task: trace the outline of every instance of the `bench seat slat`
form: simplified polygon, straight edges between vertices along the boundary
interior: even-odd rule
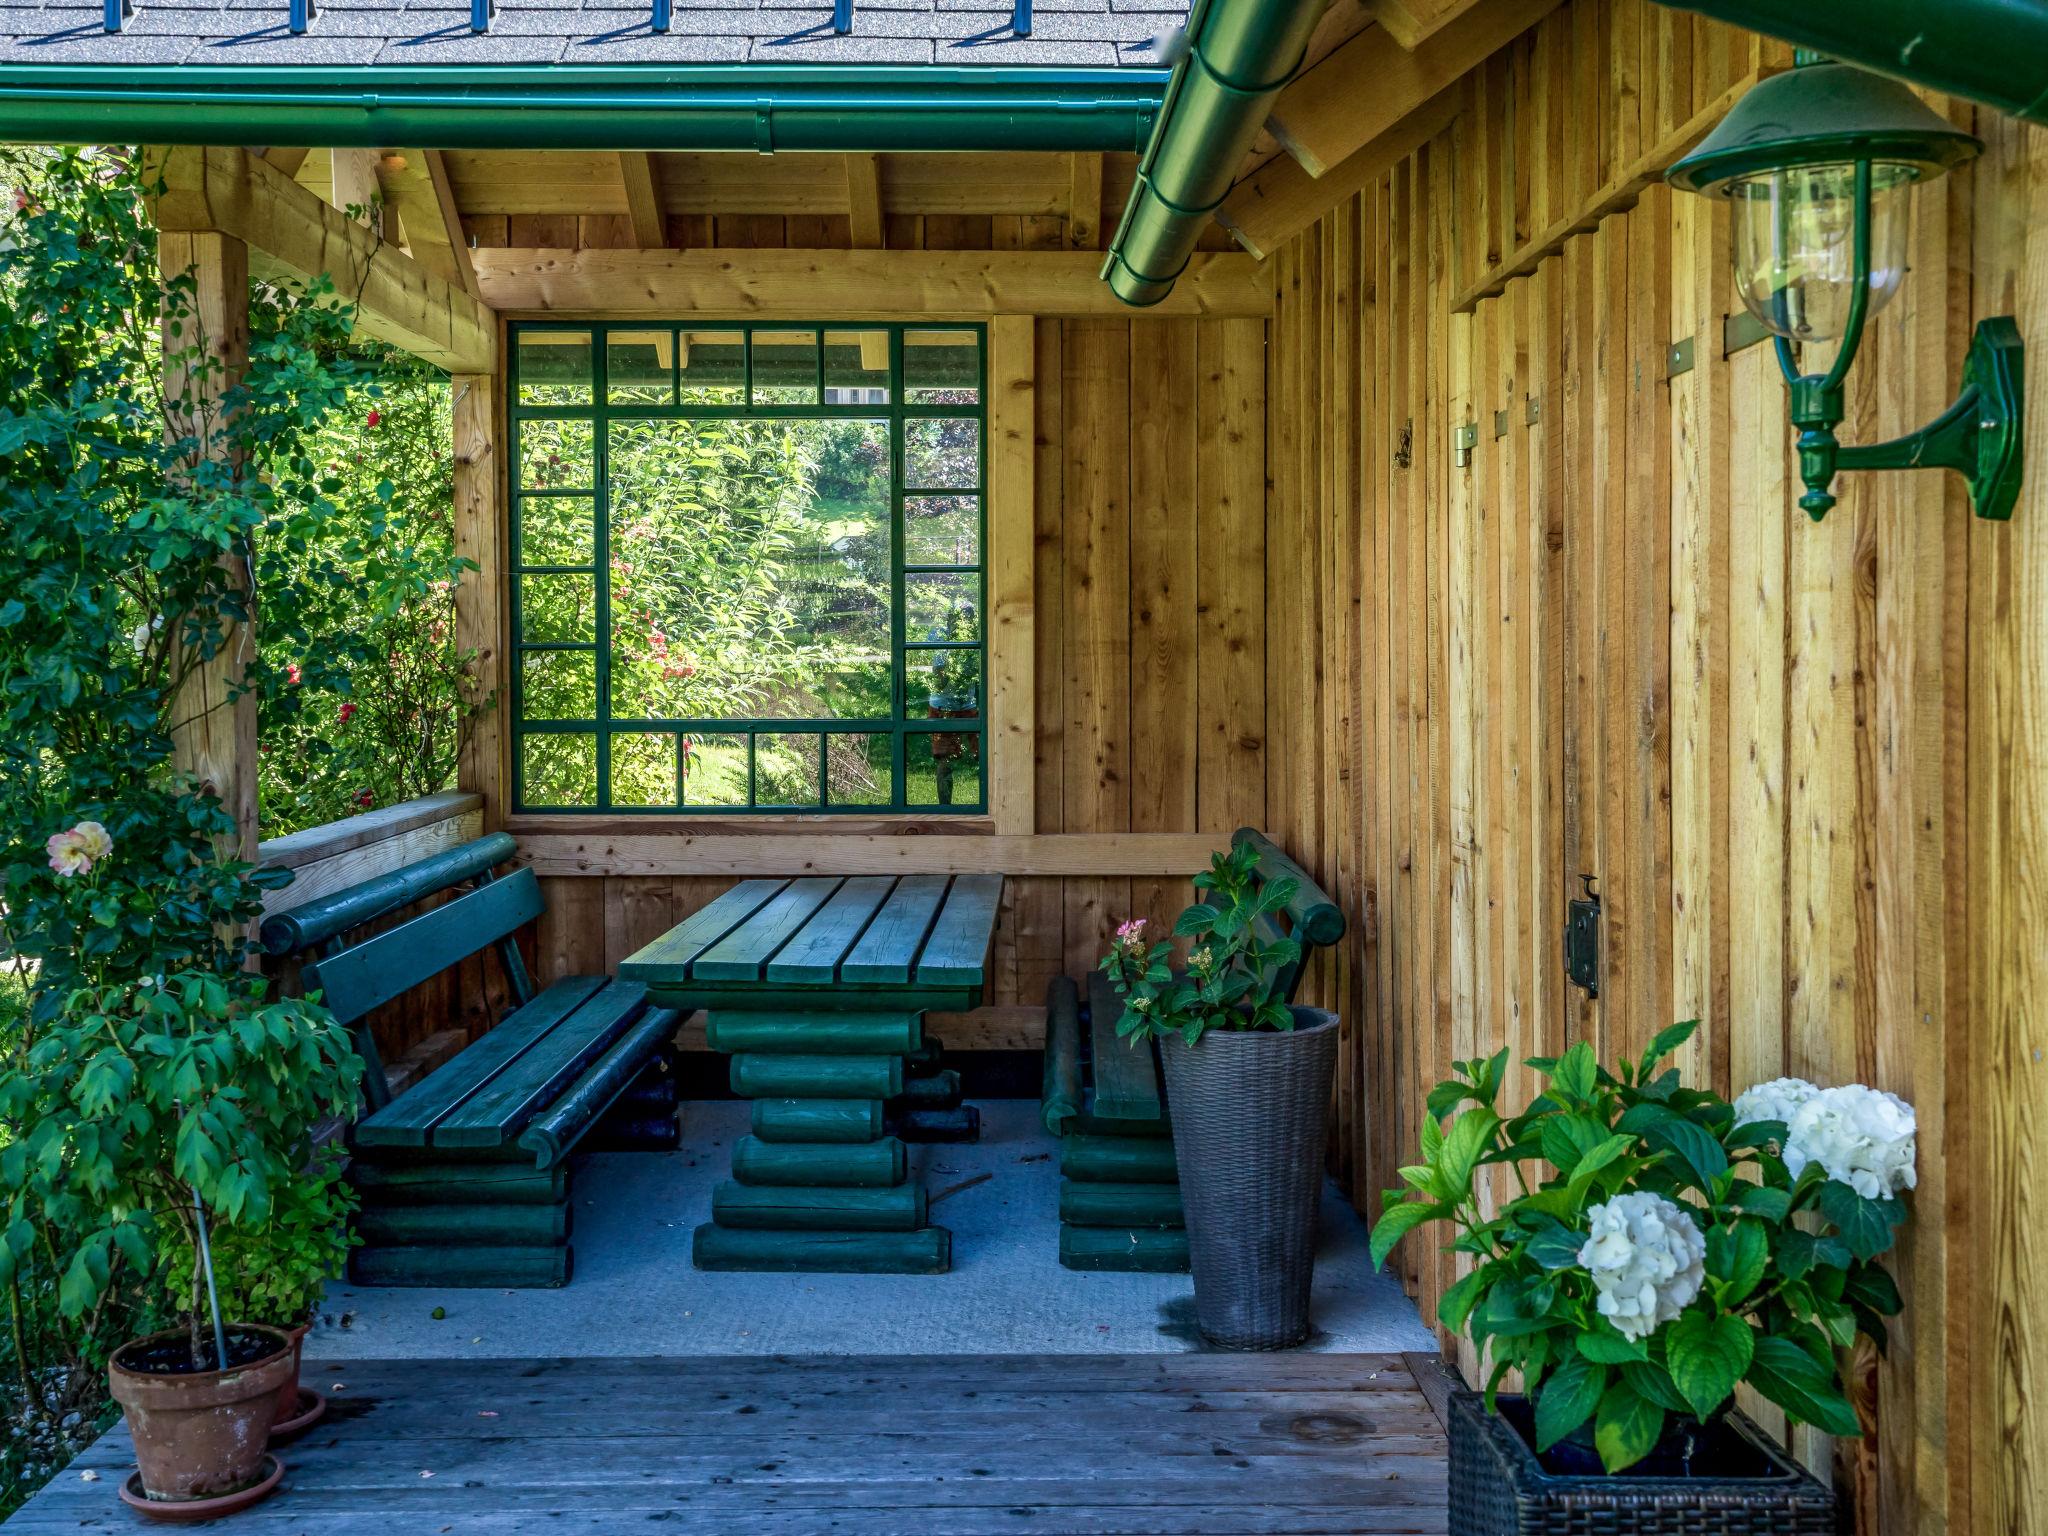
[[[761,908],[691,964],[691,977],[700,980],[759,980],[767,963],[834,893],[843,882],[837,877],[811,877],[792,881]]]
[[[982,984],[1003,884],[1001,875],[966,875],[955,879],[917,963],[916,977],[920,985]]]
[[[677,984],[687,979],[689,964],[721,941],[782,891],[789,882],[779,879],[748,879],[730,888],[681,923],[627,958],[618,968],[619,980],[643,982],[651,986]]]
[[[606,984],[603,977],[572,977],[556,982],[425,1079],[358,1124],[354,1134],[357,1143],[366,1147],[425,1148],[434,1127]]]
[[[1117,1026],[1124,1006],[1107,977],[1098,971],[1089,975],[1090,1037],[1094,1076],[1093,1113],[1102,1117],[1127,1120],[1157,1121],[1162,1112],[1158,1072],[1149,1040],[1118,1037]]]
[[[507,936],[542,914],[543,898],[532,869],[522,869],[509,876],[484,885],[377,936],[305,967],[303,981],[308,992],[318,989],[326,1006],[343,1022],[354,1022],[464,958]]]
[[[433,1126],[431,1145],[454,1148],[502,1145],[513,1141],[535,1115],[553,1103],[558,1095],[622,1035],[645,1008],[645,987],[637,983],[612,983],[601,988]]]
[[[767,979],[776,982],[827,985],[837,981],[840,963],[852,949],[896,883],[893,876],[866,876],[850,879],[815,914],[767,966]]]
[[[841,966],[841,980],[850,983],[894,985],[910,984],[915,962],[950,881],[944,875],[921,875],[902,878]]]
[[[652,1006],[598,1059],[556,1098],[533,1117],[519,1137],[519,1146],[534,1155],[539,1170],[557,1167],[576,1143],[633,1083],[643,1070],[673,1039],[681,1021],[673,1010]]]

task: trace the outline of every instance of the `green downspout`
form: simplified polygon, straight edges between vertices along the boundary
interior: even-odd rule
[[[1309,37],[1323,9],[1322,0],[1198,0],[1186,28],[1187,51],[1177,66],[1101,274],[1120,300],[1135,306],[1154,305],[1168,295],[1267,117],[1274,98],[1299,68]]]
[[[622,63],[578,66],[268,66],[0,65],[0,142],[26,144],[109,143],[308,145],[645,150],[821,151],[1005,150],[1137,151],[1147,142],[1170,76],[1161,69],[791,65],[660,66]]]
[[[2048,124],[2048,6],[2037,0],[1833,0],[1662,0],[1668,8],[1694,12],[1914,84],[1989,105],[2015,117]]]

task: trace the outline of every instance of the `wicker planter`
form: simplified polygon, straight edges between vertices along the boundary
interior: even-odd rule
[[[1322,1010],[1295,1007],[1293,1032],[1208,1031],[1193,1047],[1171,1038],[1160,1043],[1196,1294],[1197,1324],[1205,1340],[1222,1348],[1256,1350],[1291,1348],[1307,1338],[1327,1121],[1337,1043],[1337,1016]]]
[[[1486,1413],[1480,1393],[1460,1392],[1451,1397],[1449,1507],[1451,1536],[1834,1536],[1836,1521],[1834,1494],[1793,1462],[1744,1416],[1732,1412],[1718,1424],[1720,1443],[1693,1459],[1694,1476],[1667,1475],[1652,1456],[1641,1473],[1561,1475],[1544,1470],[1525,1435],[1531,1414],[1523,1399],[1502,1395],[1500,1416]],[[1705,1475],[1718,1463],[1729,1475]]]

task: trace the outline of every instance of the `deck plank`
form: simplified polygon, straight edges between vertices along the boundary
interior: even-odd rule
[[[381,1536],[420,1529],[456,1536],[512,1536],[539,1528],[583,1536],[656,1522],[673,1533],[872,1536],[968,1536],[997,1531],[1032,1536],[1292,1536],[1339,1531],[1438,1536],[1445,1530],[1444,1435],[1401,1355],[1188,1355],[1116,1357],[732,1358],[307,1362],[307,1378],[331,1396],[329,1419],[289,1449],[284,1490],[234,1521],[239,1531],[317,1536]],[[116,1427],[6,1524],[8,1536],[136,1530],[114,1491],[132,1456],[125,1430]]]

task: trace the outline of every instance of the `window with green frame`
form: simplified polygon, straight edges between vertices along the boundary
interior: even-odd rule
[[[980,326],[837,324],[634,324],[515,324],[511,332],[514,803],[520,811],[978,813],[985,809],[985,333]]]

